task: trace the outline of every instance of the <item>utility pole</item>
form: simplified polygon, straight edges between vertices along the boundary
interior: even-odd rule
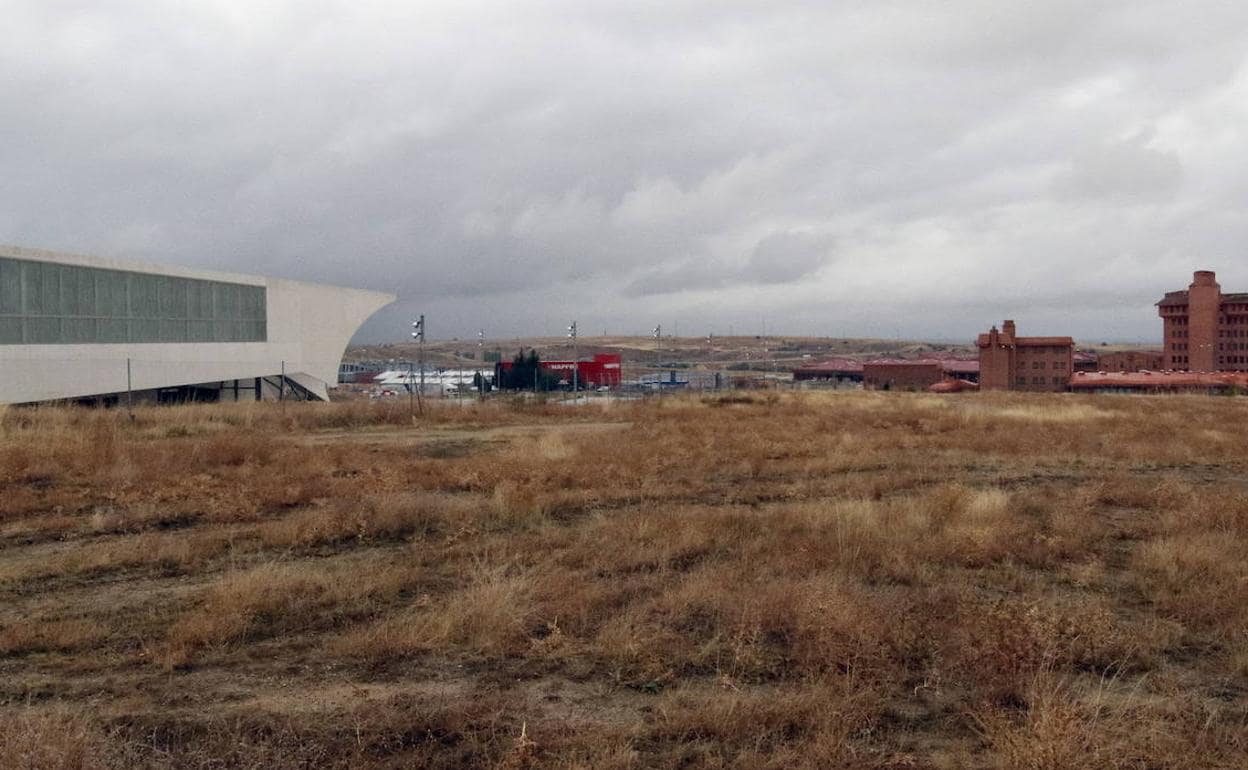
[[[579,354],[577,344],[577,323],[574,319],[568,327],[568,337],[572,340],[573,354],[573,366],[572,389],[574,400],[577,396],[579,387]]]
[[[412,323],[413,328],[412,337],[418,341],[418,354],[420,374],[419,390],[415,393],[418,410],[423,417],[424,360],[425,324],[425,317],[422,313],[416,321]],[[409,388],[414,386],[411,375],[411,366],[409,361]],[[409,389],[409,412],[413,393]]]

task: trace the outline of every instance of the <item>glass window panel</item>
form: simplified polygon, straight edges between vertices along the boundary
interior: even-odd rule
[[[25,341],[29,344],[56,344],[62,341],[60,331],[60,319],[56,317],[31,317],[26,320],[26,330]]]
[[[52,264],[41,264],[40,269],[42,277],[41,289],[42,293],[41,304],[43,308],[43,313],[47,315],[59,315],[63,313],[64,309],[61,302],[60,283],[60,266]]]
[[[96,338],[96,320],[88,318],[78,318],[65,318],[61,320],[62,342],[69,343],[85,344],[94,342]]]
[[[18,315],[22,313],[21,292],[21,265],[13,260],[0,259],[0,314]]]
[[[6,344],[99,343],[137,342],[146,343],[194,341],[199,342],[265,341],[267,330],[266,287],[261,287],[12,259],[0,257],[0,318],[8,317],[3,333]]]
[[[206,342],[211,341],[212,335],[212,322],[204,320],[193,320],[188,322],[188,341],[197,342]]]
[[[162,319],[159,323],[159,340],[163,342],[184,342],[187,338],[187,321],[183,320]]]
[[[24,341],[22,331],[23,323],[21,319],[16,317],[0,317],[0,344],[20,344]]]
[[[171,319],[182,319],[187,317],[187,294],[188,282],[180,278],[167,277],[162,279],[159,288],[160,314],[162,318]]]
[[[127,341],[128,337],[128,322],[123,319],[100,319],[97,323],[97,342],[102,343],[123,343]]]
[[[213,284],[214,312],[213,318],[217,320],[226,320],[238,317],[238,304],[239,286],[230,284]]]
[[[43,273],[39,264],[27,262],[22,265],[22,275],[24,306],[24,314],[29,315],[39,315],[45,312],[43,302],[44,295],[43,290]]]
[[[191,281],[188,286],[189,304],[189,317],[193,319],[202,319],[206,320],[212,318],[212,285],[203,281]]]
[[[245,306],[243,317],[249,319],[256,319],[263,318],[265,310],[264,303],[264,295],[265,289],[262,287],[248,287],[244,288]]]
[[[127,279],[125,274],[114,271],[100,271],[97,277],[97,287],[98,315],[109,318],[126,318],[128,314]]]
[[[130,306],[130,314],[132,318],[155,318],[159,317],[158,296],[158,283],[161,277],[148,275],[133,274],[129,275]]]
[[[59,307],[59,314],[63,316],[77,315],[77,289],[78,271],[71,267],[61,267],[57,270],[59,277],[60,288]]]
[[[150,343],[159,341],[160,324],[159,320],[153,319],[132,319],[129,323],[129,342],[136,343]]]
[[[75,268],[76,278],[74,282],[74,313],[83,316],[93,316],[97,315],[96,290],[96,280],[101,271],[91,269]]]

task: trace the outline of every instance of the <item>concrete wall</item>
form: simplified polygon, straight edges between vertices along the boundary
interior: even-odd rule
[[[324,396],[326,383],[336,383],[338,365],[351,336],[370,315],[396,299],[391,294],[237,274],[230,274],[0,246],[0,254],[9,257],[266,286],[267,290],[267,342],[236,343],[0,345],[0,403],[17,403],[68,398],[123,391],[127,389],[127,362],[129,358],[131,388],[146,389],[279,375],[284,364],[288,375]]]

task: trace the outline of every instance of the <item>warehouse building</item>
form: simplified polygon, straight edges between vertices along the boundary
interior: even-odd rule
[[[22,403],[70,399],[117,401],[124,393],[137,400],[246,400],[273,396],[328,399],[327,384],[336,381],[342,354],[351,337],[369,316],[396,298],[389,294],[276,279],[0,246],[0,403]]]

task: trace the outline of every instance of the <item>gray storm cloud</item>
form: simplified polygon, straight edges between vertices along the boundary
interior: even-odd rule
[[[1193,267],[1212,267],[1227,288],[1247,288],[1248,185],[1237,170],[1248,160],[1248,7],[1230,3],[1084,2],[815,3],[811,2],[316,2],[97,3],[14,0],[5,5],[6,44],[0,47],[0,242],[247,271],[396,291],[403,299],[364,327],[368,339],[400,338],[408,315],[426,313],[434,335],[556,333],[573,316],[587,329],[640,333],[663,321],[694,330],[767,327],[789,333],[966,336],[1008,312],[1030,328],[1101,338],[1156,337],[1151,305],[1161,290],[1183,286]]]

